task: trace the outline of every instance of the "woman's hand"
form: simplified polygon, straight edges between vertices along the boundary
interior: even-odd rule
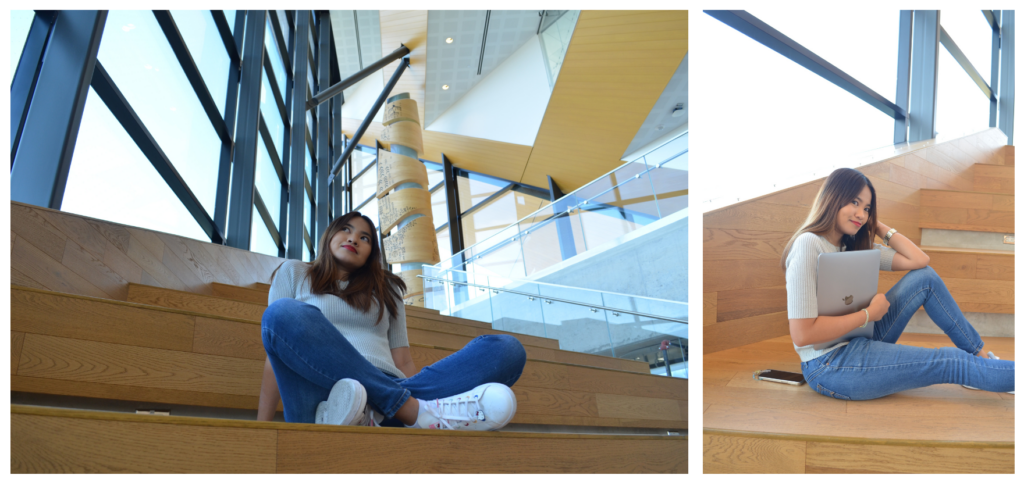
[[[873,322],[881,320],[888,311],[891,304],[887,300],[884,294],[878,292],[872,299],[868,308],[869,321],[873,321]]]

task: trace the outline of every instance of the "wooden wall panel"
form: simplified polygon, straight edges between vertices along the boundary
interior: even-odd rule
[[[704,298],[715,300],[713,322],[705,316],[705,354],[787,334],[785,279],[779,263],[785,245],[807,215],[824,179],[820,179],[703,214]],[[984,132],[940,144],[923,143],[914,150],[859,168],[871,181],[876,190],[880,219],[919,245],[923,220],[933,218],[978,226],[978,230],[991,229],[1012,231],[1012,194],[951,193],[932,189],[973,191],[977,172],[995,176],[1006,171],[1005,137],[995,128]],[[960,254],[937,256],[937,267],[964,311],[1013,312],[1012,263],[986,256]],[[879,290],[893,286],[903,273],[881,273]]]
[[[12,263],[12,283],[68,293],[127,301],[129,283],[144,284],[201,294],[211,294],[213,281],[241,287],[270,282],[270,273],[285,260],[283,259],[154,231],[114,223],[11,201]]]
[[[703,470],[705,474],[745,473],[752,474],[761,474],[782,473],[797,474],[804,473],[806,450],[806,441],[785,440],[745,437],[736,437],[704,433],[703,438]]]

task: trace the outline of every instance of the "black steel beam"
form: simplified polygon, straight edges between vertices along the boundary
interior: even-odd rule
[[[575,246],[574,235],[572,229],[570,216],[563,214],[569,209],[576,204],[575,199],[575,195],[566,198],[553,179],[548,175],[551,207],[553,211],[556,233],[558,239],[561,257],[562,260],[569,259],[577,254]]]
[[[305,173],[304,164],[305,156],[303,150],[307,148],[305,142],[306,120],[304,107],[306,98],[308,59],[306,54],[295,55],[293,66],[290,106],[292,123],[290,133],[290,142],[289,197],[290,201],[286,232],[288,243],[286,257],[290,259],[302,259],[302,243],[304,204],[300,196],[305,195]],[[295,25],[292,44],[295,52],[306,52],[308,48],[309,15],[307,11],[297,11],[295,17]]]
[[[909,101],[911,58],[911,48],[913,28],[913,10],[901,10],[900,14],[898,44],[897,75],[896,105],[905,111],[909,111]],[[894,144],[901,144],[906,142],[907,136],[907,117],[894,119]]]
[[[218,172],[218,179],[216,191],[214,219],[219,231],[223,233],[226,239],[227,228],[226,223],[228,208],[228,196],[230,187],[231,155],[234,145],[234,138],[232,142],[223,144]],[[241,72],[240,58],[236,52],[231,58],[227,92],[225,102],[224,121],[228,131],[233,137],[235,130],[238,95]],[[238,29],[233,39],[229,49],[234,49],[236,44],[241,44],[242,38],[242,29]],[[219,29],[221,24],[227,25],[222,11],[212,11],[215,21],[220,17]],[[236,18],[244,15],[244,11],[236,11]]]
[[[222,116],[205,82],[199,69],[189,51],[169,11],[162,11],[154,10],[153,12],[179,63],[219,137],[223,143],[231,143],[231,136]]]
[[[1000,43],[1000,30],[995,19],[999,14],[999,11],[995,11],[985,10],[986,18],[990,19],[989,22],[992,27],[991,42],[991,65],[990,76],[991,90],[995,94],[990,102],[990,118],[989,127],[997,127],[998,119],[998,103],[999,81],[999,65]]]
[[[316,195],[316,209],[315,238],[317,242],[328,226],[330,219],[329,212],[330,208],[329,169],[331,160],[329,142],[331,136],[330,129],[330,113],[331,103],[316,107],[317,122],[316,157],[316,169],[315,173],[317,186]],[[317,11],[319,27],[319,40],[317,48],[317,81],[320,87],[330,85],[330,17],[328,11]]]
[[[349,77],[325,89],[306,103],[306,109],[310,109],[318,105],[328,99],[342,92],[359,81],[382,68],[393,61],[408,55],[410,51],[403,43],[398,49]]]
[[[243,32],[238,32],[238,35],[232,34],[231,26],[228,23],[225,15],[222,10],[212,10],[211,13],[219,33],[230,58],[233,63],[240,63],[241,59],[238,48],[240,41],[235,38],[241,36]],[[236,20],[242,20],[238,18],[245,13],[239,9],[236,13]]]
[[[454,166],[442,152],[444,183],[449,231],[450,246],[452,254],[461,253],[464,249],[464,239],[462,233],[461,212],[459,202],[457,181]],[[465,260],[463,255],[458,264],[464,264]]]
[[[862,100],[893,118],[905,117],[907,112],[822,58],[767,24],[745,11],[705,10],[706,13],[804,67]]]
[[[65,10],[57,14],[42,56],[31,97],[25,109],[20,137],[12,150],[11,200],[60,210],[90,83],[92,79],[107,12],[92,10]]]
[[[227,244],[233,247],[246,250],[250,249],[251,230],[254,200],[254,183],[256,154],[258,147],[260,94],[264,57],[263,41],[266,12],[262,10],[246,11],[244,33],[238,113],[238,123],[235,133],[236,140],[232,156],[233,160],[232,187],[229,199],[229,208],[231,212],[228,225]]]
[[[977,85],[987,99],[994,99],[994,95],[988,84],[962,51],[958,47],[955,42],[941,26],[939,27],[940,37],[940,42],[954,58]]]
[[[98,60],[94,70],[91,84],[93,88],[114,116],[188,211],[214,244],[222,244],[223,240],[221,234],[216,228],[213,218],[203,207],[199,200],[191,190],[128,102]]]
[[[399,64],[394,73],[386,85],[357,130],[353,135],[350,143],[342,154],[335,162],[331,170],[332,179],[340,171],[342,164],[350,155],[353,148],[357,145],[375,116],[391,93],[397,82],[409,64],[409,57],[404,57]]]
[[[1000,81],[1001,89],[999,99],[1000,106],[999,113],[999,127],[1006,135],[1008,139],[1007,144],[1013,146],[1015,94],[1015,10],[1003,10],[1000,24],[1002,37],[1001,46],[1001,60],[1002,66],[1000,74]]]
[[[37,11],[30,27],[19,61],[15,70],[11,86],[11,112],[10,125],[11,133],[10,142],[12,167],[25,116],[34,90],[49,36],[50,30],[58,12],[50,11]]]
[[[329,159],[333,159],[335,153],[344,149],[344,138],[341,131],[342,117],[342,110],[343,96],[338,96],[331,99],[330,105],[332,110],[331,125],[331,132],[333,143]],[[334,216],[339,216],[347,211],[344,203],[345,181],[344,177],[339,178],[337,177],[332,180],[328,174],[329,184],[332,184],[333,197],[333,212]],[[324,170],[329,173],[329,163],[323,166]]]
[[[909,142],[916,142],[934,138],[935,111],[937,84],[938,51],[940,43],[939,36],[939,10],[914,10],[911,71],[910,110]]]

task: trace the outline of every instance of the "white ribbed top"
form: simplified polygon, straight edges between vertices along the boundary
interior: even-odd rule
[[[374,366],[386,372],[401,378],[406,377],[395,365],[390,349],[409,346],[406,325],[405,306],[402,299],[397,300],[397,315],[394,321],[390,321],[386,308],[380,323],[375,325],[379,309],[373,308],[364,313],[347,304],[338,296],[327,294],[318,295],[310,293],[310,284],[305,275],[308,264],[297,260],[288,260],[281,265],[274,278],[269,293],[268,304],[282,298],[291,298],[317,307],[324,315],[353,346],[356,350]],[[348,281],[338,281],[343,290],[347,285]]]
[[[816,292],[817,282],[817,263],[819,254],[845,251],[845,246],[838,247],[830,243],[825,237],[811,233],[803,233],[795,240],[786,260],[786,282],[788,319],[818,318],[818,312]],[[802,361],[808,361],[830,352],[848,343],[842,342],[821,350],[815,350],[812,345],[794,346]],[[875,248],[881,250],[880,263],[880,270],[890,271],[895,250],[876,243]]]

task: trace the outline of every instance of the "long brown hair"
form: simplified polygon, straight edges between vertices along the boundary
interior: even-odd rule
[[[370,232],[375,233],[376,229],[372,220],[356,211],[352,211],[333,220],[328,226],[319,240],[316,257],[306,270],[306,279],[310,280],[310,291],[314,294],[331,294],[339,297],[346,303],[364,313],[369,311],[373,305],[385,307],[389,314],[389,320],[394,320],[397,312],[397,301],[407,289],[401,277],[383,269],[381,262],[381,251],[376,235],[371,233],[371,251],[364,265],[360,268],[349,274],[347,287],[343,290],[338,288],[337,280],[338,263],[331,252],[329,245],[331,238],[354,219],[360,216],[370,227]],[[379,309],[376,324],[382,320],[383,311]]]
[[[856,199],[865,186],[869,188],[871,195],[869,217],[863,228],[857,231],[855,236],[843,234],[841,240],[847,251],[863,250],[873,248],[877,216],[876,192],[868,177],[856,170],[848,168],[841,168],[832,172],[825,181],[818,193],[808,216],[801,226],[790,239],[781,256],[781,268],[785,270],[787,257],[796,239],[801,235],[808,232],[819,235],[826,235],[836,230],[836,221],[840,209]]]

